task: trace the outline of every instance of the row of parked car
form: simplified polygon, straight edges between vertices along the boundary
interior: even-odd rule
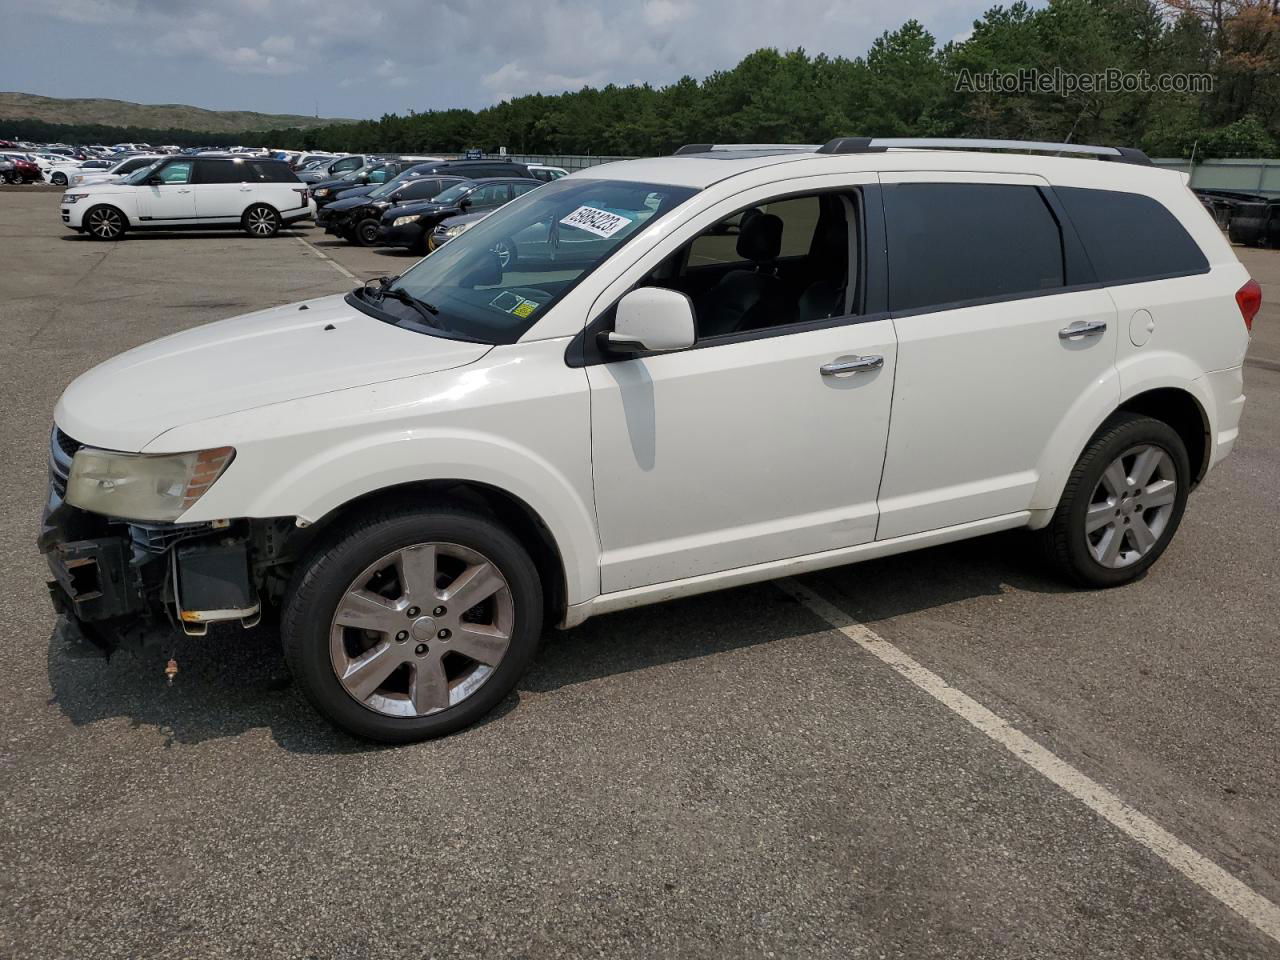
[[[404,158],[377,160],[340,176],[312,183],[311,194],[316,223],[327,232],[364,247],[379,244],[404,247],[421,256],[458,235],[492,211],[544,183],[567,175],[562,168],[495,159],[427,160]]]
[[[501,159],[485,160],[353,155],[324,162],[319,172],[295,171],[288,162],[253,153],[206,152],[158,157],[144,154],[129,157],[106,169],[85,169],[72,174],[59,210],[64,225],[98,240],[116,240],[128,231],[239,228],[254,237],[273,237],[282,227],[313,217],[328,230],[359,244],[389,243],[423,254],[460,233],[484,215],[565,172],[559,168],[529,166]]]

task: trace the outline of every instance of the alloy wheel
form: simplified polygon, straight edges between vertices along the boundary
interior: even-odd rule
[[[1109,464],[1091,496],[1084,522],[1086,540],[1093,558],[1104,567],[1119,568],[1138,562],[1156,547],[1166,529],[1177,499],[1177,475],[1173,460],[1165,450],[1149,443],[1132,447]]]
[[[91,212],[88,217],[88,228],[93,235],[102,239],[113,239],[119,236],[123,230],[123,221],[121,215],[115,210],[108,208],[101,208]]]
[[[258,236],[268,236],[276,231],[276,221],[274,212],[264,207],[258,207],[248,212],[247,221],[249,231]]]
[[[504,240],[498,240],[491,249],[497,255],[501,265],[505,269],[509,266],[512,258],[512,249],[510,244]]]
[[[454,543],[432,542],[405,547],[382,557],[359,574],[344,593],[333,616],[330,629],[330,661],[343,691],[369,710],[388,716],[422,717],[456,706],[476,693],[492,675],[507,653],[515,623],[512,591],[498,567],[477,551]]]

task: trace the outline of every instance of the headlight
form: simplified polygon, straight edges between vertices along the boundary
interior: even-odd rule
[[[394,227],[401,227],[416,222],[418,218],[416,215],[401,216],[393,220],[392,225]]]
[[[79,184],[84,182],[86,176],[77,174],[73,176],[71,182],[74,184]]]
[[[455,238],[470,229],[471,223],[454,225],[435,231],[437,236],[442,239],[446,240]]]
[[[331,191],[326,188],[322,188],[313,191],[313,196],[318,197],[324,197],[329,195]]]
[[[231,446],[187,453],[159,455],[134,454],[84,448],[75,453],[67,485],[66,502],[85,510],[124,519],[167,522],[175,520],[198,501],[232,461],[235,451]]]
[[[62,202],[68,204],[73,204],[90,195],[86,194],[80,193],[65,193],[62,198]]]

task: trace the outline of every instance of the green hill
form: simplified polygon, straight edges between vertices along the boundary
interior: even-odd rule
[[[17,92],[0,92],[0,121],[27,119],[57,124],[147,128],[156,130],[175,129],[214,133],[236,133],[245,131],[290,128],[309,128],[356,121],[341,118],[317,118],[312,116],[267,114],[248,111],[215,111],[182,104],[141,104],[119,100],[84,98],[52,98]]]

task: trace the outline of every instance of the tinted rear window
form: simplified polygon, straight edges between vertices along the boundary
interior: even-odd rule
[[[252,171],[252,178],[262,182],[298,182],[296,176],[287,164],[282,161],[253,161],[248,164]]]
[[[1134,282],[1168,276],[1201,273],[1208,270],[1208,262],[1199,247],[1169,210],[1152,198],[1142,194],[1058,186],[1055,190],[1085,247],[1100,282],[1107,284]]]
[[[1064,262],[1060,228],[1038,189],[1031,186],[992,184],[908,183],[885,186],[883,193],[889,246],[890,308],[898,312],[970,301],[1040,293],[1064,285]]]

